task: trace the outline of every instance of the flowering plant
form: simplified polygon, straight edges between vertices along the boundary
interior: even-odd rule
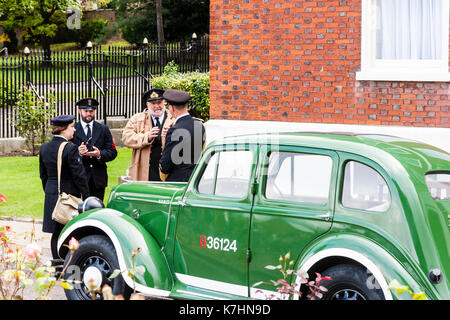
[[[3,202],[7,202],[7,198],[3,195],[0,193],[0,203]]]
[[[55,278],[55,268],[50,266],[44,265],[41,261],[41,255],[42,249],[34,240],[34,224],[32,231],[29,233],[30,241],[24,249],[15,244],[11,241],[10,236],[13,232],[9,226],[0,226],[0,300],[24,300],[24,289],[34,283],[34,289],[38,294],[37,300],[48,300],[50,292],[55,285],[59,285],[66,289],[71,289],[72,287],[68,280],[62,280],[64,269],[59,278]],[[76,239],[73,243],[73,250],[76,250]]]
[[[256,287],[262,284],[267,284],[275,286],[279,295],[273,294],[266,295],[266,299],[290,300],[296,297],[300,298],[302,295],[299,286],[304,285],[309,288],[309,294],[307,295],[307,299],[314,300],[317,298],[321,299],[323,297],[323,293],[328,291],[320,282],[330,280],[332,279],[329,277],[322,277],[320,273],[316,273],[316,279],[310,282],[307,274],[303,274],[299,271],[292,269],[294,261],[290,259],[290,251],[284,257],[280,256],[279,259],[279,265],[275,266],[269,265],[264,268],[271,270],[278,270],[282,273],[282,278],[275,281],[272,279],[270,283],[261,281],[256,283],[251,287]],[[297,277],[299,283],[294,283],[293,275]],[[263,290],[256,290],[256,293],[264,294]]]

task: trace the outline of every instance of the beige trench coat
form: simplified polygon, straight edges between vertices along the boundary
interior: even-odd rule
[[[122,133],[122,141],[126,147],[133,148],[131,160],[131,164],[128,170],[129,179],[136,181],[148,181],[149,173],[149,167],[151,152],[151,145],[148,141],[146,132],[150,131],[153,126],[153,122],[146,109],[145,111],[138,113],[131,117]],[[169,128],[174,124],[175,120],[166,110],[165,115],[166,118],[164,122],[163,128]],[[161,139],[163,148],[165,144],[165,136]]]

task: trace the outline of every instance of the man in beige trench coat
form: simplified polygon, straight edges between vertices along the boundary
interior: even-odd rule
[[[165,142],[165,136],[161,134],[165,128],[168,129],[174,124],[174,118],[166,111],[163,96],[164,91],[161,89],[154,88],[144,93],[143,97],[143,101],[145,101],[146,107],[144,111],[136,114],[130,118],[122,134],[122,141],[126,147],[133,148],[131,160],[131,164],[128,170],[128,175],[130,180],[139,181],[161,181],[159,175],[159,162]]]

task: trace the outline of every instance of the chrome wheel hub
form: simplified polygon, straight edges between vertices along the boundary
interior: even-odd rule
[[[84,285],[89,288],[95,287],[96,288],[100,288],[101,285],[103,281],[103,276],[101,271],[97,268],[93,266],[90,266],[84,271],[83,280]]]

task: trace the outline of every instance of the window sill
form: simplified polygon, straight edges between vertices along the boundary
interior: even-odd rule
[[[445,73],[427,72],[406,72],[404,71],[394,72],[391,70],[387,71],[361,71],[356,73],[356,80],[361,81],[402,81],[425,82],[450,82],[450,72]]]

